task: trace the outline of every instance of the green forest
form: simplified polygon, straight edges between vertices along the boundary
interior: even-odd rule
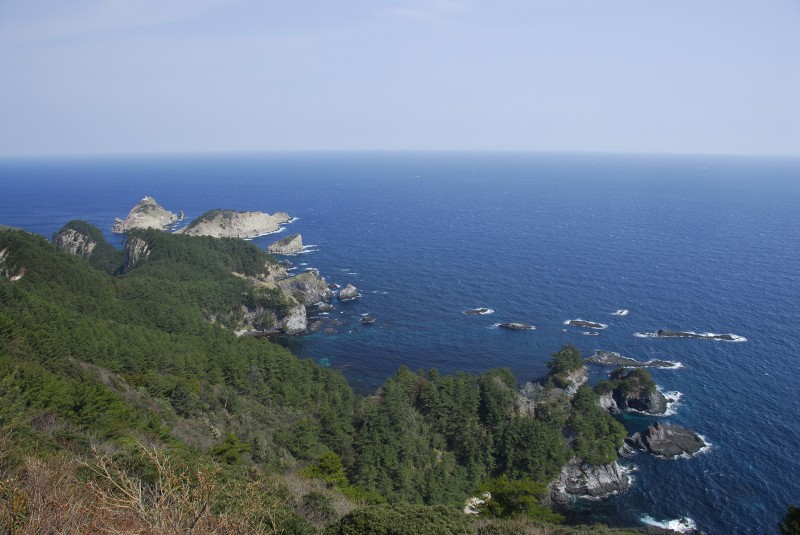
[[[66,253],[41,236],[17,230],[0,230],[0,526],[10,533],[48,532],[48,526],[64,532],[215,533],[617,533],[605,527],[554,527],[563,518],[542,504],[547,485],[573,455],[595,464],[613,462],[624,437],[624,428],[598,405],[596,392],[584,385],[571,399],[562,393],[569,373],[584,365],[578,350],[568,345],[557,351],[549,363],[550,377],[535,400],[521,404],[515,376],[506,368],[475,375],[401,368],[370,396],[357,396],[340,373],[298,358],[266,338],[236,337],[232,331],[242,307],[287,307],[281,293],[256,286],[237,274],[256,275],[276,261],[258,248],[242,240],[172,235],[153,230],[131,232],[127,238],[146,242],[148,258],[133,265],[92,226],[75,220],[67,225],[98,243],[88,259]],[[486,491],[494,496],[475,517],[462,513],[466,499]]]

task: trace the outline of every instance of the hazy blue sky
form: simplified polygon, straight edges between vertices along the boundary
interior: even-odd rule
[[[448,149],[785,154],[800,155],[800,0],[339,0],[0,0],[0,155],[312,149]]]

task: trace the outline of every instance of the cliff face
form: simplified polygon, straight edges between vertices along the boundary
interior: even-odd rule
[[[82,233],[70,228],[63,228],[60,232],[53,237],[53,243],[66,252],[87,258],[91,255],[97,244],[92,238]]]
[[[231,237],[247,239],[277,231],[281,225],[290,221],[288,214],[281,212],[272,215],[261,212],[239,212],[231,210],[212,210],[194,220],[186,227],[175,232],[194,236]]]
[[[125,255],[125,259],[123,269],[123,273],[145,261],[150,256],[150,249],[147,243],[142,239],[138,237],[131,237],[126,242],[124,251]]]
[[[118,233],[123,233],[133,229],[144,228],[155,228],[160,230],[164,230],[181,220],[177,214],[167,211],[156,202],[152,197],[146,196],[133,207],[126,218],[123,220],[116,218],[111,232]]]
[[[576,457],[570,460],[564,467],[555,481],[550,484],[551,498],[553,502],[560,504],[567,504],[575,497],[583,496],[600,497],[627,490],[630,486],[631,482],[629,477],[617,462],[599,466],[593,466]]]
[[[325,280],[320,276],[318,271],[314,270],[296,276],[278,281],[278,286],[294,297],[301,303],[306,306],[311,306],[321,302],[331,299],[333,294],[329,288]]]
[[[301,253],[303,250],[302,236],[299,234],[294,234],[273,243],[269,246],[267,252],[271,254],[290,255]]]

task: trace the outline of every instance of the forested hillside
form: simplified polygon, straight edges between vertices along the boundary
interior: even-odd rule
[[[68,254],[41,237],[17,230],[0,230],[0,433],[3,442],[0,463],[0,524],[14,532],[47,531],[48,521],[75,526],[74,531],[212,532],[312,533],[327,527],[330,533],[362,533],[346,527],[362,521],[377,526],[410,504],[447,506],[413,514],[432,521],[440,512],[449,532],[517,533],[520,525],[559,519],[537,502],[564,463],[577,454],[598,465],[613,461],[624,431],[598,404],[592,390],[583,386],[571,400],[551,380],[534,401],[519,398],[516,378],[507,370],[441,376],[435,369],[416,372],[402,368],[371,396],[356,397],[341,374],[295,357],[269,340],[235,336],[232,331],[242,307],[286,308],[280,293],[256,285],[243,276],[256,275],[273,261],[263,251],[241,240],[169,235],[156,231],[139,231],[127,237],[147,243],[148,257],[132,264],[103,240],[100,232],[81,221],[69,224],[99,243],[86,258]],[[468,497],[487,490],[498,496],[476,524],[459,512]],[[567,346],[550,363],[558,382],[570,366],[583,365],[576,350]],[[348,514],[355,507],[384,502],[395,505]],[[499,517],[527,518],[521,524],[495,521]],[[43,485],[50,477],[59,484]]]

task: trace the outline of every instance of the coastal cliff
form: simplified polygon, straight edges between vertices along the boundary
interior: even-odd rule
[[[180,216],[161,207],[152,197],[146,196],[133,207],[125,219],[116,218],[111,232],[118,233],[124,233],[134,229],[138,229],[155,228],[161,230],[165,230],[182,220]]]
[[[267,213],[215,209],[207,212],[198,217],[185,227],[176,231],[176,234],[184,234],[194,236],[229,237],[248,239],[278,231],[281,225],[289,222],[291,218],[284,212],[279,212],[271,215]]]
[[[575,456],[565,465],[554,482],[550,484],[550,497],[553,503],[564,505],[569,504],[576,497],[584,497],[599,498],[626,491],[631,486],[631,479],[618,463],[614,462],[597,466],[592,465]]]

